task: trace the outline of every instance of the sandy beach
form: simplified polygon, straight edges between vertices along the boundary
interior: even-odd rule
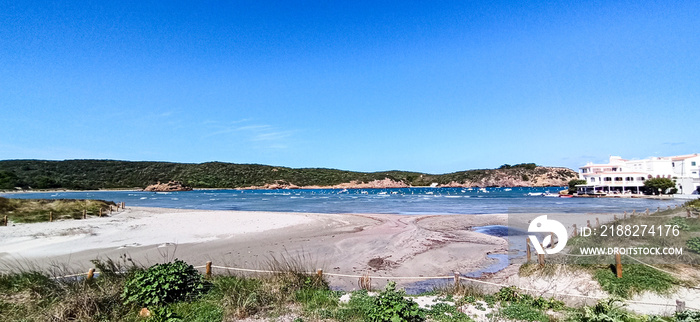
[[[45,269],[64,267],[69,271],[83,271],[93,265],[89,261],[96,258],[111,258],[115,260],[124,255],[143,265],[149,265],[177,257],[197,266],[211,260],[216,265],[250,268],[266,268],[272,258],[303,258],[303,264],[310,269],[320,268],[327,272],[354,274],[370,272],[374,275],[393,276],[423,276],[450,275],[453,271],[470,272],[486,266],[493,261],[486,254],[506,252],[507,244],[504,239],[470,231],[469,227],[486,225],[505,224],[507,215],[475,215],[419,216],[376,214],[330,214],[192,210],[130,207],[109,217],[28,224],[16,224],[2,228],[0,236],[0,268],[5,271],[27,266]],[[355,280],[344,283],[356,284]]]
[[[508,245],[506,239],[472,231],[472,227],[491,225],[527,226],[527,219],[537,214],[510,216],[503,214],[475,215],[399,215],[377,214],[337,214],[193,210],[158,208],[129,207],[108,217],[29,224],[14,224],[0,228],[0,272],[34,269],[57,275],[84,272],[94,266],[90,261],[97,258],[119,261],[128,258],[141,265],[147,266],[178,258],[196,266],[212,261],[214,265],[252,269],[269,269],[272,261],[286,259],[302,265],[305,270],[323,269],[327,273],[394,277],[399,276],[450,276],[456,271],[463,274],[477,271],[498,261],[490,255],[507,253]],[[526,288],[605,298],[605,294],[587,273],[561,274],[551,277],[519,277],[517,263],[486,277],[488,281]],[[641,295],[637,299],[669,306],[631,304],[630,309],[644,313],[668,313],[679,294],[693,303],[700,300],[698,291],[681,288],[675,296]],[[602,223],[611,220],[613,215],[564,214],[555,217],[567,226],[577,223],[581,227],[585,222],[599,217]],[[357,278],[329,276],[332,287],[348,290],[357,289]],[[594,303],[594,299],[564,297],[571,304]],[[374,279],[373,287],[384,287],[385,279]],[[418,280],[400,280],[399,284],[413,283]],[[215,269],[215,273],[226,274],[224,269]]]

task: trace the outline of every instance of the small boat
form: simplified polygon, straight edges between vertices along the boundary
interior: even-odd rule
[[[573,195],[561,195],[558,197],[563,198],[573,198]]]
[[[544,193],[543,196],[546,197],[559,197],[559,194],[553,193],[552,193],[546,192],[548,193]]]
[[[529,196],[543,196],[546,194],[542,192],[530,192],[526,194]]]
[[[512,189],[510,188],[507,188],[503,189],[503,191],[512,191]]]
[[[484,193],[489,193],[489,191],[485,188],[481,188],[480,187],[479,192]]]

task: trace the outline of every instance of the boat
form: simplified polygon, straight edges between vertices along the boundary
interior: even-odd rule
[[[570,195],[566,194],[568,195],[561,195],[558,197],[563,198],[572,198],[573,196],[574,195]]]
[[[503,189],[503,191],[512,191],[512,189],[510,188],[507,188]]]
[[[529,196],[543,196],[546,194],[543,192],[530,192],[526,194]]]
[[[542,195],[545,197],[559,197],[560,195],[556,193],[552,193],[549,192],[545,193]]]

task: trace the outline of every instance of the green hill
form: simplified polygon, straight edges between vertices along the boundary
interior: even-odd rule
[[[354,181],[360,183],[388,179],[414,186],[427,186],[432,183],[471,186],[561,186],[577,175],[574,171],[564,168],[541,167],[533,164],[526,164],[507,166],[491,170],[474,170],[438,175],[401,171],[374,172],[369,173],[320,168],[291,168],[252,164],[238,164],[218,162],[210,162],[198,164],[163,162],[141,162],[106,160],[74,160],[56,161],[34,160],[0,160],[0,189],[13,189],[17,187],[36,189],[64,188],[69,189],[109,189],[145,187],[151,184],[173,180],[180,181],[195,188],[240,188],[278,183],[302,186],[330,186]]]

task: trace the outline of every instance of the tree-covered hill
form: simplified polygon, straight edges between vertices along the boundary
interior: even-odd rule
[[[436,175],[402,171],[375,172],[369,173],[320,168],[291,168],[252,164],[238,164],[218,162],[210,162],[198,164],[163,162],[141,162],[106,160],[74,160],[56,161],[34,160],[0,160],[0,189],[13,189],[17,187],[40,189],[62,188],[71,189],[105,189],[146,187],[151,184],[176,180],[196,188],[238,188],[276,184],[292,184],[298,186],[330,186],[355,181],[359,183],[388,179],[414,186],[427,186],[434,182],[443,185],[484,186],[504,186],[563,185],[577,175],[574,171],[564,168],[539,167],[532,164],[524,164],[513,166],[505,165],[498,169],[488,170],[472,170],[440,175]]]

